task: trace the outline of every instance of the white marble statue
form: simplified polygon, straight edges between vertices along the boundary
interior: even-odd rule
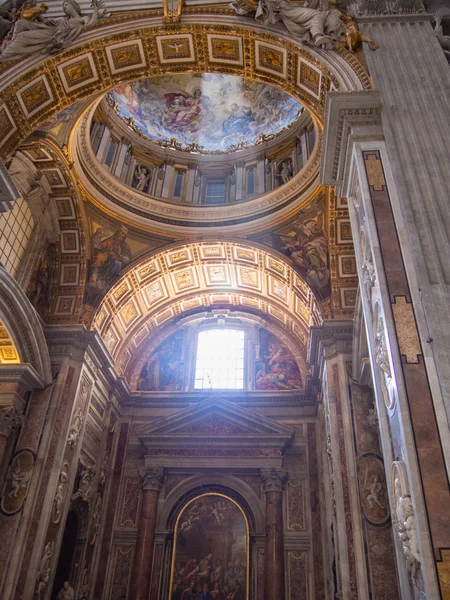
[[[400,483],[397,477],[395,481],[395,486],[397,498],[396,512],[397,530],[399,537],[402,542],[407,567],[414,579],[421,560],[414,520],[414,513],[412,503],[410,497],[401,495]]]
[[[55,494],[54,502],[55,514],[55,520],[59,521],[61,514],[61,510],[65,497],[66,489],[68,478],[68,474],[62,469],[59,479]]]
[[[293,171],[291,158],[286,160],[281,164],[280,174],[282,181],[284,184],[289,182],[293,175]]]
[[[62,588],[61,589],[58,593],[56,598],[58,599],[56,600],[74,600],[75,594],[74,589],[73,589],[68,581],[65,581]]]
[[[83,16],[79,4],[74,0],[64,0],[63,9],[65,16],[57,19],[52,19],[40,17],[36,20],[20,18],[15,23],[12,35],[6,46],[0,54],[0,62],[8,60],[16,60],[39,53],[54,54],[66,48],[80,36],[84,27],[97,23],[99,19],[109,16],[103,0],[92,0],[93,10],[91,16]]]
[[[273,26],[281,22],[291,34],[298,38],[301,42],[331,50],[344,30],[340,18],[340,13],[337,9],[322,10],[316,6],[318,2],[310,2],[304,5],[288,0],[259,0],[254,19],[269,27]],[[236,0],[229,5],[240,15],[252,15],[252,6],[244,0]]]
[[[52,540],[46,544],[43,550],[41,557],[37,579],[36,588],[36,596],[38,600],[40,600],[49,582],[51,570],[51,564],[53,556],[54,550],[54,541]]]

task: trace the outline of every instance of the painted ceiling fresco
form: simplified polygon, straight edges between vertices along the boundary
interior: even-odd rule
[[[271,86],[235,76],[216,74],[170,75],[121,84],[112,91],[112,97],[119,115],[125,119],[131,119],[143,135],[153,141],[160,142],[175,138],[185,149],[195,144],[207,151],[220,152],[242,143],[254,145],[261,136],[276,135],[289,126],[297,119],[303,108],[293,97]]]

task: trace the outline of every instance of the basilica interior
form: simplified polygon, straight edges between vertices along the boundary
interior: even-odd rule
[[[450,202],[450,3],[415,0],[310,0],[237,0],[231,4],[217,0],[48,0],[46,4],[9,0],[0,5],[0,574],[1,600],[450,600]]]

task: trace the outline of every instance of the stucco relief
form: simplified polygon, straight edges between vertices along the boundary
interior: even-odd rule
[[[384,471],[384,467],[381,459],[373,455],[365,455],[359,460],[358,471],[360,496],[362,505],[366,519],[373,525],[380,525],[386,522],[389,518],[389,503]]]
[[[361,267],[361,275],[366,297],[370,307],[372,306],[372,290],[376,282],[376,275],[370,243],[365,229],[361,229],[360,234],[360,245]]]
[[[392,465],[391,476],[392,495],[394,508],[393,513],[393,523],[398,536],[402,543],[406,566],[410,573],[413,581],[415,581],[417,572],[420,568],[421,564],[421,558],[418,543],[414,512],[410,494],[409,482],[405,464],[401,461],[394,461]]]
[[[52,518],[54,523],[58,523],[61,519],[64,503],[67,493],[69,466],[68,462],[65,462],[60,472],[60,473],[56,490],[53,503],[53,509]]]
[[[30,452],[25,450],[16,454],[13,459],[6,477],[1,500],[1,509],[4,514],[13,514],[19,511],[22,507],[25,500],[33,471],[35,460],[34,455]]]
[[[386,407],[391,410],[395,406],[396,397],[394,387],[393,377],[386,336],[384,320],[382,316],[380,316],[375,320],[376,326],[376,330],[374,336],[374,355],[380,377],[383,397]]]

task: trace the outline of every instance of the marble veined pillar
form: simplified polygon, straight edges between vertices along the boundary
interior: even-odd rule
[[[150,586],[156,522],[158,499],[164,476],[164,470],[161,468],[153,469],[142,469],[141,473],[143,490],[140,513],[138,523],[138,534],[135,553],[130,593],[130,600],[147,600]]]
[[[261,476],[265,492],[266,504],[266,557],[265,580],[265,600],[284,600],[285,596],[285,571],[283,529],[283,511],[282,506],[283,490],[287,480],[287,472],[282,469],[271,468],[273,469],[261,469]]]

